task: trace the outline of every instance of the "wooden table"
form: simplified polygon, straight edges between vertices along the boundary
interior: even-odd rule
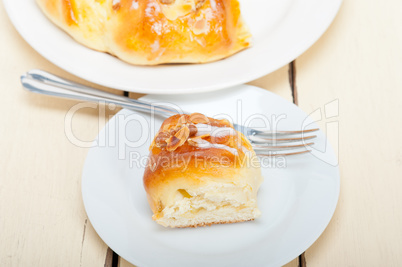
[[[331,135],[329,139],[338,152],[341,175],[341,194],[334,217],[322,236],[300,257],[286,266],[402,266],[402,128],[401,124],[402,106],[402,1],[345,0],[335,21],[321,39],[305,53],[291,64],[251,83],[271,91],[298,104],[307,114],[337,100],[339,105],[339,116],[322,119],[321,124],[324,130],[330,121],[339,125],[339,137]],[[85,213],[81,196],[81,172],[88,149],[76,147],[67,140],[64,130],[64,118],[66,113],[76,102],[31,94],[22,90],[19,80],[19,75],[32,68],[40,68],[79,82],[89,84],[56,67],[36,53],[18,34],[11,24],[0,3],[0,96],[1,102],[0,153],[0,266],[132,266],[112,252],[95,232]],[[93,140],[99,131],[98,118],[99,109],[83,109],[73,117],[73,133],[82,140]],[[118,94],[122,92],[95,86]],[[114,113],[107,111],[106,117]]]

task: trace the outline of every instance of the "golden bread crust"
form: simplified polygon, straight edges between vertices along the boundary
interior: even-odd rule
[[[238,0],[175,0],[170,4],[165,0],[37,0],[38,5],[51,20],[79,42],[93,49],[110,53],[129,63],[140,65],[153,65],[165,63],[202,63],[222,59],[250,46],[251,35],[241,16]]]
[[[44,13],[51,21],[70,35],[78,42],[92,49],[104,52],[108,51],[104,41],[105,26],[106,26],[104,22],[107,20],[107,14],[106,10],[109,1],[84,0],[86,1],[78,0],[36,0],[38,5]]]

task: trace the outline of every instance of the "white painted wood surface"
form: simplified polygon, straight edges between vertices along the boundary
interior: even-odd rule
[[[402,266],[402,129],[401,123],[402,115],[402,1],[345,0],[334,23],[322,38],[302,56],[296,60],[299,106],[308,113],[334,100],[339,100],[339,117],[325,119],[321,122],[322,126],[331,121],[339,121],[339,161],[341,173],[341,190],[339,202],[334,217],[325,232],[306,253],[307,267],[336,266]],[[331,143],[335,145],[337,137],[331,136]]]
[[[325,232],[305,254],[307,266],[402,266],[402,196],[400,192],[402,185],[402,129],[401,124],[402,74],[402,1],[345,0],[339,14],[328,31],[318,42],[296,61],[297,77],[296,81],[299,104],[304,111],[311,112],[334,100],[339,102],[339,116],[323,120],[319,123],[325,128],[327,122],[339,122],[339,138],[330,134],[331,144],[339,144],[339,152],[341,175],[341,196],[335,215]],[[23,91],[18,80],[20,74],[32,68],[41,68],[74,80],[88,84],[59,69],[36,53],[16,32],[7,17],[1,2],[0,7],[0,95],[1,103],[0,150],[0,266],[104,266],[108,247],[97,235],[86,216],[81,197],[81,173],[87,150],[72,145],[65,135],[64,119],[67,112],[77,102],[36,95]],[[78,112],[72,121],[75,135],[84,140],[92,140],[98,133],[99,109],[86,109]],[[288,66],[251,83],[271,91],[292,101],[288,78]],[[120,257],[119,267],[132,266]],[[298,266],[298,259],[294,259],[287,267]],[[117,111],[107,111],[106,116],[112,115]]]
[[[81,173],[87,150],[77,147],[69,142],[65,135],[64,119],[67,111],[78,102],[37,95],[23,91],[18,78],[22,73],[32,68],[40,68],[82,82],[56,67],[36,53],[19,35],[9,21],[0,2],[0,117],[0,262],[0,266],[104,266],[107,247],[96,233],[88,220],[83,206],[81,194]],[[98,109],[86,109],[77,112],[73,120],[73,128],[75,135],[83,140],[92,140],[98,134]],[[111,111],[105,114],[112,115]]]

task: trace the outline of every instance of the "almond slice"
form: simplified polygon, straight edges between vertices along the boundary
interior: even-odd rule
[[[177,126],[176,127],[172,127],[169,131],[170,135],[174,135],[182,128]]]
[[[212,134],[209,133],[205,134],[197,136],[192,137],[192,139],[201,139],[206,138],[212,136],[210,135]]]
[[[188,127],[190,131],[189,136],[191,137],[197,134],[198,130],[196,126],[194,124],[190,124],[189,126],[188,124]]]
[[[161,129],[161,131],[165,132],[168,131],[171,126],[169,123],[164,123]]]
[[[170,136],[170,134],[166,132],[159,132],[157,136],[155,138],[155,145],[158,147],[162,147],[166,146],[167,142],[166,141]]]
[[[190,121],[195,124],[201,123],[206,124],[210,123],[209,122],[209,119],[204,115],[200,113],[192,113],[189,118],[189,122]]]
[[[166,149],[168,151],[173,151],[177,149],[180,145],[181,140],[178,138],[174,136],[172,136],[167,140],[167,144]]]
[[[184,142],[188,139],[190,132],[189,128],[186,126],[182,127],[175,135],[175,137],[180,138],[178,139],[183,140],[184,138]]]
[[[167,140],[167,144],[166,149],[169,151],[173,151],[177,149],[177,148],[181,146],[185,143],[189,136],[190,131],[188,127],[187,126],[183,126],[174,136],[172,136]]]
[[[197,144],[199,143],[195,142],[192,138],[190,138],[187,140],[189,145],[194,146],[199,146]]]
[[[187,123],[187,115],[181,115],[181,116],[178,120],[177,125],[180,125],[181,126]]]

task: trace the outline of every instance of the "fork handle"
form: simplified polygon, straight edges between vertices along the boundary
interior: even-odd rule
[[[115,104],[129,109],[149,113],[153,112],[164,117],[168,117],[180,113],[184,113],[180,110],[177,110],[173,108],[162,105],[156,105],[149,102],[133,99],[123,96],[116,95],[76,83],[41,70],[32,70],[21,76],[21,82],[24,88],[32,92],[48,95],[66,98],[88,101],[95,102],[103,101],[107,103]]]

